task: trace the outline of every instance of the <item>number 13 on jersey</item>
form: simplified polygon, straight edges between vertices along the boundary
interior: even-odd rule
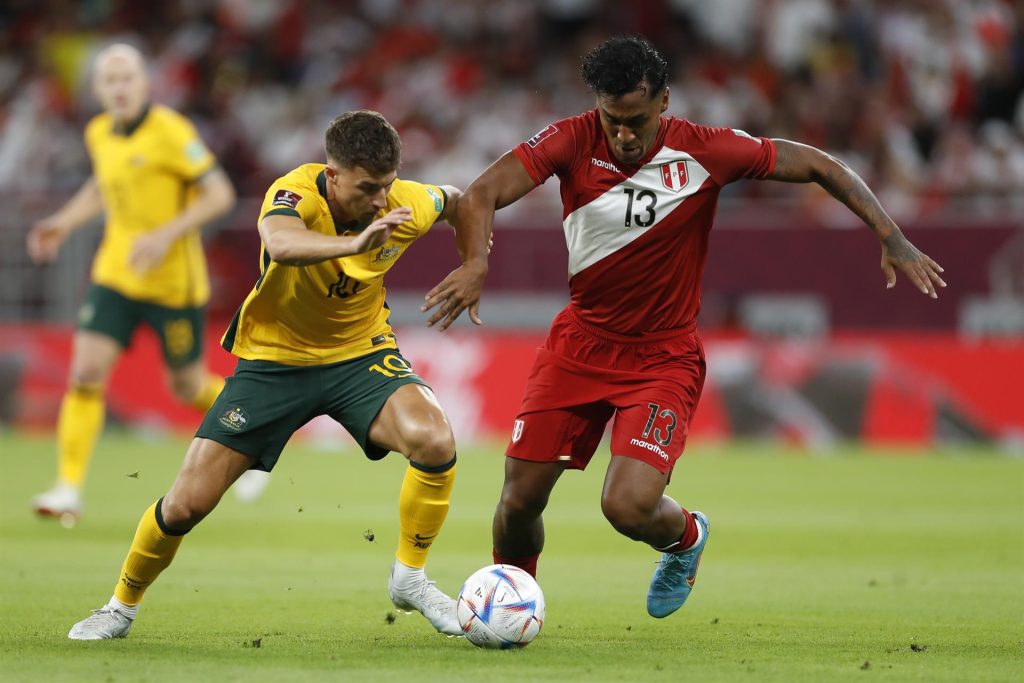
[[[624,223],[626,227],[632,227],[634,221],[638,227],[650,227],[656,220],[657,195],[649,190],[636,190],[632,188],[624,188],[623,193],[627,196],[627,200]],[[633,213],[635,207],[637,212]]]

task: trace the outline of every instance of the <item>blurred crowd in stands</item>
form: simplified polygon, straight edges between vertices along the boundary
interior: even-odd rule
[[[1012,199],[1024,190],[1024,3],[1007,0],[330,0],[6,0],[0,7],[0,191],[72,190],[89,172],[81,131],[97,106],[90,92],[89,64],[97,49],[116,40],[139,46],[150,60],[154,98],[184,112],[196,123],[243,195],[260,196],[271,180],[298,164],[322,159],[322,130],[334,115],[353,108],[377,108],[397,126],[405,143],[404,177],[465,185],[491,161],[551,121],[594,106],[577,73],[580,54],[610,34],[639,33],[648,37],[671,62],[671,113],[699,122],[805,142],[833,152],[862,174],[896,215],[938,206],[958,197]],[[742,183],[730,196],[815,197],[778,184]]]

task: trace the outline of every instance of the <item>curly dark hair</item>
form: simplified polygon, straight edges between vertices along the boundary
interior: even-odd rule
[[[617,98],[634,91],[644,82],[650,87],[649,98],[660,94],[667,84],[668,76],[668,63],[645,38],[635,35],[613,37],[590,50],[583,58],[580,70],[583,81],[597,94]]]
[[[378,112],[366,110],[357,110],[340,115],[331,122],[326,131],[326,154],[328,159],[346,168],[360,167],[375,175],[384,175],[398,169],[401,161],[401,141],[397,132],[385,118]]]

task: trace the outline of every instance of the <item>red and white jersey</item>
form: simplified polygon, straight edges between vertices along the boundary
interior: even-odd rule
[[[564,230],[569,253],[570,305],[582,320],[618,334],[635,335],[684,327],[693,322],[700,308],[700,284],[719,192],[727,184],[742,178],[765,178],[775,167],[776,147],[769,139],[752,137],[736,129],[703,127],[683,119],[663,116],[657,138],[645,157],[635,165],[622,164],[612,156],[596,110],[559,121],[513,149],[537,185],[556,174],[560,180]]]

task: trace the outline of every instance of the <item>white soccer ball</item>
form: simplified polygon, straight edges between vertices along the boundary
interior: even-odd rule
[[[479,647],[504,649],[525,646],[535,638],[542,627],[545,615],[545,603],[543,594],[535,579],[522,569],[509,565],[490,565],[475,572],[464,583],[457,602],[457,617],[468,641]]]

